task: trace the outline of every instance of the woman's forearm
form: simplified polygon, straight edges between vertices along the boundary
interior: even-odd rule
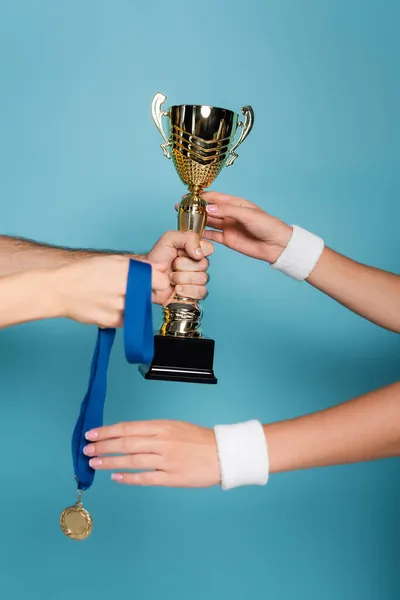
[[[391,385],[326,410],[290,420],[264,425],[264,430],[268,444],[271,473],[366,461],[392,457],[400,455],[400,382]]]
[[[312,285],[361,316],[387,329],[400,333],[400,276],[355,262],[329,249],[326,247],[315,268],[307,280]]]
[[[30,321],[60,316],[58,315],[57,297],[53,288],[53,271],[44,269],[42,270],[34,270],[24,273],[7,277],[0,279],[0,328],[4,328],[10,326]]]

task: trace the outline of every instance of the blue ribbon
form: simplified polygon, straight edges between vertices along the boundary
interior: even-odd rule
[[[89,465],[90,458],[83,454],[83,449],[86,444],[85,434],[88,430],[102,426],[107,386],[107,372],[116,329],[99,329],[91,367],[88,390],[82,402],[79,416],[72,437],[72,445],[73,465],[78,488],[83,491],[88,489],[93,483],[95,472]],[[151,266],[146,263],[130,260],[127,284],[124,320],[124,337],[125,357],[129,363],[151,363],[154,352],[154,344],[152,322],[151,291]]]

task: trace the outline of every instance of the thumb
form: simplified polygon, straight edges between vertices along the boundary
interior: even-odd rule
[[[218,205],[209,204],[207,207],[207,213],[211,216],[215,216],[221,218],[232,218],[244,225],[250,222],[255,218],[257,213],[257,209],[231,204],[224,204]]]
[[[201,246],[200,239],[197,233],[191,232],[187,232],[178,231],[174,232],[168,232],[168,244],[177,250],[184,250],[189,257],[198,260],[202,259],[204,256],[204,252]]]

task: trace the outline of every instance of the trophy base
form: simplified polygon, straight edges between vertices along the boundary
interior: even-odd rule
[[[215,344],[214,340],[206,338],[195,338],[173,337],[156,335],[154,339],[154,357],[151,365],[141,365],[138,370],[146,379],[195,383],[217,384],[217,379],[214,374],[213,368],[214,348]]]

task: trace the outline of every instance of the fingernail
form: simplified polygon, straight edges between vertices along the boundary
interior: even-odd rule
[[[88,445],[83,448],[83,453],[86,455],[91,455],[95,454],[95,446],[93,445]]]
[[[218,211],[218,207],[215,205],[207,205],[206,210],[210,213],[216,213]]]
[[[85,438],[88,440],[96,440],[98,437],[98,432],[95,430],[91,430],[87,432],[86,431]]]
[[[89,465],[92,467],[96,467],[101,466],[103,461],[99,458],[94,458],[89,461]]]
[[[195,251],[195,253],[197,256],[201,257],[205,254],[203,254],[203,250],[201,248],[197,248]]]
[[[119,474],[112,474],[111,477],[111,479],[115,481],[119,481],[123,480],[123,475]]]
[[[176,286],[175,290],[176,290],[177,293],[181,293],[183,291],[183,287],[181,286]]]

